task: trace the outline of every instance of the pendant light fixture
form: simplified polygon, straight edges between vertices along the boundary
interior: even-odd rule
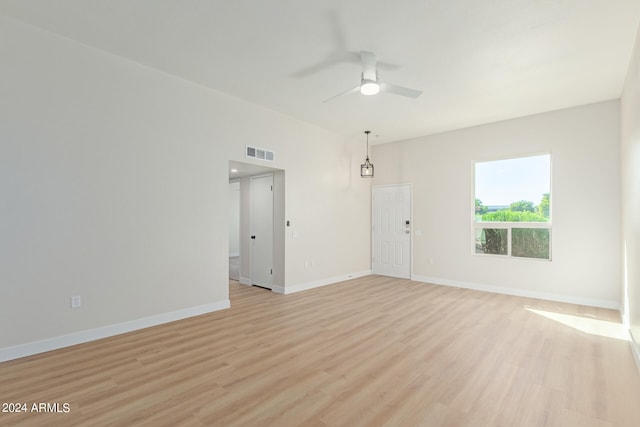
[[[368,138],[371,131],[368,130],[364,132],[366,134],[367,148],[367,154],[366,158],[365,163],[361,164],[361,177],[364,178],[372,178],[374,175],[374,165],[370,162],[368,152]]]

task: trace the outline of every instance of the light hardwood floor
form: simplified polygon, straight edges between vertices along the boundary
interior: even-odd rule
[[[585,322],[618,322],[618,314],[613,311],[418,283],[411,281],[372,276],[286,296],[230,282],[231,309],[69,348],[0,364],[0,402],[22,402],[69,403],[70,413],[0,413],[0,425],[51,426],[259,426],[623,426],[640,426],[640,380],[627,341],[586,333],[541,314],[561,313]]]

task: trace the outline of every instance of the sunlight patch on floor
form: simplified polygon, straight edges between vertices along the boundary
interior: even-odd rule
[[[622,340],[629,341],[629,335],[622,323],[620,323],[592,318],[553,312],[526,307],[525,308],[529,311],[560,323],[575,329],[589,334],[594,335]]]

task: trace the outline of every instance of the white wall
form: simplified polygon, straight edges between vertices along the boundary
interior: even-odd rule
[[[244,161],[244,144],[251,143],[275,150],[278,157],[273,167],[286,170],[286,214],[298,232],[297,238],[286,237],[286,286],[294,287],[341,277],[369,269],[368,251],[357,242],[369,234],[368,184],[358,178],[349,143],[335,134],[12,20],[0,15],[0,182],[0,329],[0,360],[47,347],[29,345],[65,335],[97,330],[107,332],[135,327],[139,319],[163,320],[168,312],[181,315],[224,307],[228,300],[228,160]],[[82,295],[83,307],[74,311],[68,308],[70,295]],[[318,260],[313,269],[304,269],[306,259]]]
[[[422,236],[414,237],[413,276],[419,280],[479,288],[612,307],[618,307],[620,275],[619,102],[612,101],[553,112],[384,145],[374,146],[372,156],[376,169],[375,185],[406,182],[413,183],[414,230],[421,230]],[[485,257],[472,254],[471,232],[473,189],[473,161],[497,159],[547,152],[552,155],[552,243],[553,261]]]
[[[229,204],[229,256],[240,256],[240,181],[229,182],[229,197],[228,195]]]
[[[640,370],[640,29],[639,29],[621,100],[621,169],[622,191],[622,226],[623,276],[622,297],[625,320],[629,323],[633,340],[632,346]]]

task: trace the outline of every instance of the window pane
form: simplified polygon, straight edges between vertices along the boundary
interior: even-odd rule
[[[476,162],[475,167],[475,222],[550,222],[550,155],[545,155],[533,156],[485,162]]]
[[[507,255],[508,249],[507,237],[508,235],[507,229],[485,228],[476,229],[476,244],[475,242],[476,253],[492,254]]]
[[[550,229],[542,228],[512,228],[512,256],[519,257],[546,259],[550,259]]]

